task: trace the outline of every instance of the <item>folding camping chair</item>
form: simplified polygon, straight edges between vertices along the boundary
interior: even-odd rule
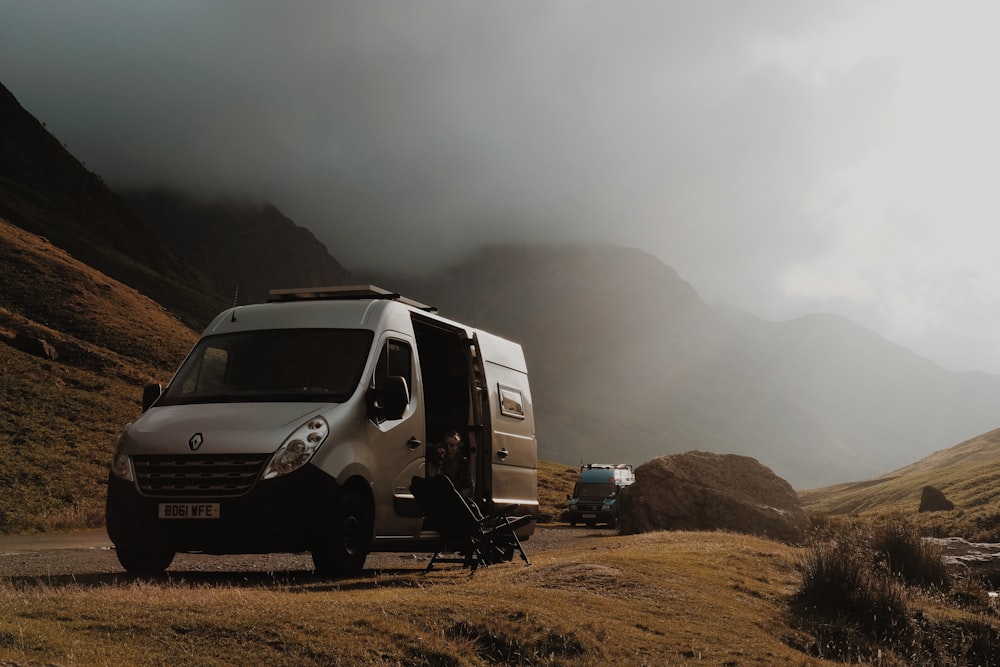
[[[429,478],[412,477],[410,489],[425,515],[442,536],[442,543],[425,570],[430,571],[437,562],[460,562],[474,573],[477,567],[512,560],[515,550],[527,564],[531,564],[515,531],[533,520],[531,516],[509,517],[506,513],[515,509],[516,504],[495,515],[479,517],[456,489],[450,479],[444,475],[437,475]],[[460,557],[443,557],[444,552],[459,553]]]

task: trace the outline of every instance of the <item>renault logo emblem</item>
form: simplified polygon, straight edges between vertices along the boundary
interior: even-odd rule
[[[203,442],[203,435],[200,433],[196,433],[189,439],[188,444],[191,451],[195,451],[199,449]]]

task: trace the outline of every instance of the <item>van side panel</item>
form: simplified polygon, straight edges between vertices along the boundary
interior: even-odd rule
[[[479,358],[483,360],[483,388],[488,394],[488,420],[491,425],[489,443],[491,497],[494,504],[500,507],[516,504],[524,511],[537,515],[538,508],[537,491],[537,444],[535,434],[533,407],[523,354],[519,345],[477,330],[475,338]]]

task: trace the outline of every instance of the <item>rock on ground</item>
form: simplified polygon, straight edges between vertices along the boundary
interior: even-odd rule
[[[660,457],[639,466],[635,471],[636,482],[621,491],[618,499],[620,530],[626,534],[662,530],[725,530],[762,536],[790,543],[802,543],[808,526],[808,518],[790,484],[751,457],[698,452]]]
[[[953,503],[947,499],[944,493],[935,487],[931,486],[925,486],[922,490],[921,499],[918,511],[921,512],[947,511],[953,510],[955,507]]]

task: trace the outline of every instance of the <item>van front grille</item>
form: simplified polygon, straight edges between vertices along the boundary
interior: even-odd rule
[[[155,497],[232,497],[247,493],[259,476],[269,457],[266,453],[258,455],[222,455],[136,456],[132,458],[140,492],[144,495]]]

